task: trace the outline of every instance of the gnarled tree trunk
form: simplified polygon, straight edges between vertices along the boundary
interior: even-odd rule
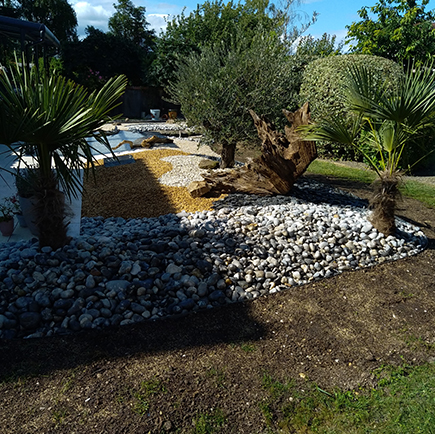
[[[305,171],[308,166],[317,156],[317,152],[315,142],[303,141],[296,129],[302,125],[306,125],[310,122],[309,103],[305,103],[303,107],[292,113],[283,109],[283,113],[292,125],[285,128],[285,135],[275,131],[272,125],[265,118],[261,118],[251,110],[250,112],[256,126],[259,136],[262,141],[262,155],[242,167],[227,171],[214,171],[203,175],[204,181],[192,183],[188,188],[193,198],[213,193],[232,193],[236,192],[262,195],[287,194],[295,182]]]
[[[235,153],[236,145],[233,141],[233,143],[224,143],[222,144],[221,155],[221,161],[220,166],[222,169],[226,168],[230,168],[234,167],[235,161]]]

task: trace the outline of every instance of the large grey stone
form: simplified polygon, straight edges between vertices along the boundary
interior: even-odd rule
[[[38,327],[41,321],[41,314],[37,312],[25,312],[20,315],[19,316],[19,322],[22,329],[29,330],[34,329]]]
[[[125,291],[128,287],[130,284],[130,282],[126,280],[113,280],[106,283],[106,289],[109,291]]]

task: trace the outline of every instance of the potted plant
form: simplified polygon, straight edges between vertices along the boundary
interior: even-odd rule
[[[2,235],[8,237],[12,235],[14,230],[14,214],[18,213],[20,209],[17,198],[14,196],[4,198],[0,204],[0,231]]]
[[[28,227],[33,235],[38,236],[37,227],[35,223],[34,203],[35,203],[34,193],[35,195],[34,186],[37,174],[35,169],[31,167],[26,168],[18,168],[15,180],[17,190],[17,194],[21,212],[16,215],[21,227]]]
[[[90,93],[84,88],[52,71],[39,71],[27,66],[24,57],[21,63],[17,61],[7,74],[0,70],[0,142],[8,147],[16,156],[22,166],[29,167],[24,154],[31,152],[34,159],[36,178],[32,185],[36,202],[35,207],[36,217],[35,222],[38,228],[40,246],[50,246],[54,249],[61,247],[69,241],[65,220],[66,212],[64,194],[67,198],[76,197],[81,193],[82,183],[81,179],[82,169],[93,168],[95,159],[92,153],[92,146],[88,143],[87,138],[93,137],[100,143],[104,144],[110,153],[110,145],[104,133],[99,132],[100,127],[111,119],[109,115],[110,111],[120,103],[120,98],[124,92],[127,82],[124,76],[110,79],[101,90]]]

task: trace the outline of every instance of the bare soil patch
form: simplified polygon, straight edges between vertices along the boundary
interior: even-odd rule
[[[403,199],[398,215],[421,226],[430,240],[427,250],[417,256],[368,269],[346,272],[338,276],[244,303],[201,312],[187,316],[99,331],[89,331],[70,336],[28,340],[0,341],[0,426],[3,433],[193,433],[200,420],[216,421],[216,433],[266,433],[267,423],[259,407],[271,397],[264,386],[265,375],[280,381],[294,379],[299,389],[308,388],[313,382],[326,391],[335,388],[349,389],[376,385],[375,369],[386,364],[399,365],[405,362],[415,366],[435,359],[435,338],[433,332],[435,317],[435,266],[434,241],[435,212],[415,200]],[[371,193],[368,186],[322,177],[315,177],[365,198]],[[272,430],[279,416],[279,406],[273,407]],[[123,174],[121,182],[129,183]]]

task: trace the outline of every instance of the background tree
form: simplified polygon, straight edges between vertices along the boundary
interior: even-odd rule
[[[342,50],[344,46],[344,42],[342,41],[336,44],[336,35],[331,35],[324,33],[321,38],[314,38],[312,35],[302,36],[297,44],[296,54],[300,56],[309,56],[313,58],[330,56],[342,54]]]
[[[63,57],[65,75],[90,89],[98,89],[112,76],[123,74],[128,78],[129,85],[138,86],[145,86],[151,84],[152,80],[151,73],[151,65],[154,59],[155,41],[154,31],[148,29],[149,23],[145,20],[145,7],[137,7],[129,0],[119,0],[114,6],[116,11],[109,21],[109,32],[106,33],[91,26],[87,27],[85,31],[87,36],[81,41],[75,41],[64,46]]]
[[[67,0],[17,0],[19,5],[20,17],[26,20],[34,22],[38,22],[46,25],[61,42],[64,42],[77,40],[77,34],[76,30],[77,24],[77,18],[74,10]]]
[[[86,32],[87,36],[81,41],[76,41],[65,45],[62,54],[63,63],[65,74],[68,77],[92,90],[101,88],[106,81],[111,77],[122,74],[127,76],[129,84],[134,86],[145,85],[149,83],[149,64],[151,61],[148,56],[147,51],[133,42],[111,33],[106,33],[93,27],[87,27]]]
[[[422,0],[418,2],[414,0],[380,0],[374,7],[364,7],[357,12],[362,20],[347,26],[348,31],[346,41],[351,43],[351,51],[358,53],[377,55],[402,63],[411,59],[419,64],[431,59],[435,50],[435,31],[433,27],[435,20],[435,14],[433,10],[428,12],[424,10],[430,0]]]
[[[109,18],[108,24],[110,33],[118,37],[131,42],[148,51],[152,49],[155,37],[154,31],[148,29],[149,24],[146,20],[145,14],[146,10],[145,7],[135,7],[133,3],[129,0],[118,0],[118,3],[113,5],[116,11],[113,16]]]

